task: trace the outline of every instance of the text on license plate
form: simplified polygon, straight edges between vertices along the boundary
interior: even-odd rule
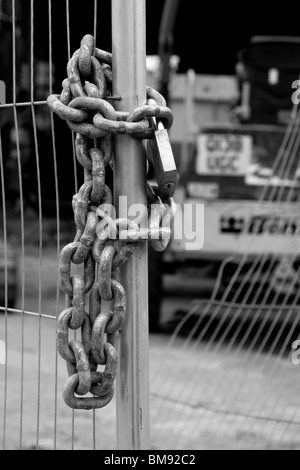
[[[196,173],[202,175],[217,175],[240,176],[245,176],[251,163],[252,137],[246,135],[206,134],[202,134],[198,136],[197,148],[198,154],[197,152]]]

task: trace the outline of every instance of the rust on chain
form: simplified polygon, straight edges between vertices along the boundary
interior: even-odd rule
[[[171,228],[167,228],[153,229],[149,229],[151,245],[155,252],[164,252],[168,246],[171,240],[172,235],[172,231]]]
[[[73,297],[73,286],[71,278],[71,268],[72,258],[77,249],[81,246],[79,242],[73,242],[63,248],[60,254],[58,270],[59,272],[60,288],[67,296]],[[89,252],[84,262],[84,287],[85,293],[89,292],[94,282],[95,276],[94,268],[95,264],[94,260],[92,256],[91,252]]]
[[[82,235],[83,231],[77,228],[75,237],[74,238],[73,242],[80,242],[80,239]],[[72,200],[73,208],[74,211],[75,203],[74,205]]]
[[[102,380],[100,384],[92,387],[92,391],[97,397],[106,396],[113,389],[114,385],[114,381],[116,377],[117,371],[118,359],[118,355],[116,350],[114,346],[108,342],[106,342],[103,349],[104,353],[105,368],[102,374]]]
[[[158,118],[162,120],[164,126],[168,131],[172,127],[173,123],[173,113],[169,108],[156,105],[145,105],[135,109],[128,117],[126,122],[139,122],[144,119],[154,118]]]
[[[106,332],[109,334],[113,334],[116,331],[121,330],[123,323],[125,315],[126,309],[126,296],[124,288],[117,280],[111,279],[111,286],[113,293],[113,316],[110,322],[107,326]]]
[[[152,237],[151,242],[152,247],[155,251],[160,252],[165,251],[169,244],[172,236],[174,223],[174,219],[176,214],[177,207],[175,202],[173,198],[168,199],[167,204],[163,204],[158,197],[159,204],[155,205],[151,212],[151,216],[149,222],[149,231],[155,231],[161,226],[166,230],[170,230],[169,240],[166,235],[159,239]]]
[[[111,66],[112,64],[112,54],[96,47],[95,50],[95,56],[99,61],[109,65]]]
[[[61,357],[65,360],[70,363],[75,363],[75,357],[73,352],[69,346],[69,337],[68,333],[69,327],[69,322],[71,318],[73,312],[73,308],[69,308],[60,313],[57,322],[56,334],[58,351]]]
[[[78,161],[83,167],[89,171],[92,171],[92,162],[90,157],[88,153],[89,144],[88,139],[87,137],[77,133],[75,139],[75,144],[76,156]]]
[[[107,325],[113,316],[113,311],[108,311],[106,312],[101,312],[97,317],[94,322],[92,329],[91,345],[91,349],[93,357],[99,365],[106,365],[106,359],[104,351],[104,347],[106,343],[106,339],[105,334]]]
[[[101,311],[101,299],[99,291],[99,285],[97,281],[92,288],[90,294],[89,313],[91,324],[93,325],[96,319],[100,313]]]
[[[137,139],[152,139],[154,135],[153,118],[161,119],[166,130],[173,125],[173,116],[162,95],[149,86],[146,90],[146,104],[130,112],[117,112],[109,102],[123,97],[112,95],[112,54],[97,48],[93,36],[87,34],[82,38],[79,49],[74,52],[67,65],[67,77],[62,83],[61,95],[50,95],[47,100],[49,108],[61,117],[75,134],[75,149],[76,157],[84,172],[84,183],[72,199],[76,232],[74,241],[63,248],[59,260],[60,289],[66,294],[66,308],[59,316],[57,322],[57,345],[59,354],[67,362],[68,377],[62,394],[67,405],[75,409],[96,409],[108,405],[114,394],[114,381],[116,376],[118,360],[117,352],[119,339],[124,323],[126,312],[126,294],[124,288],[116,279],[118,269],[126,263],[142,240],[149,240],[157,251],[163,251],[169,242],[172,232],[176,204],[170,198],[164,206],[153,188],[147,184],[147,193],[149,220],[147,229],[141,229],[138,224],[126,219],[115,219],[112,192],[106,184],[106,166],[113,168],[112,134],[128,134]],[[81,340],[69,340],[69,329],[81,331]],[[83,275],[72,274],[72,263],[83,266]],[[101,309],[102,301],[112,301],[111,311],[106,312]],[[89,292],[89,313],[85,312],[86,296]],[[104,372],[97,371],[99,365],[104,366]],[[89,392],[94,397],[84,397]]]
[[[70,363],[75,363],[75,357],[73,352],[70,348],[69,343],[69,336],[68,331],[70,327],[70,321],[72,317],[73,312],[73,308],[68,308],[63,311],[59,316],[57,322],[57,343],[58,351],[61,356],[65,360]],[[91,325],[89,317],[87,313],[85,313],[84,320],[81,326],[81,338],[85,348],[86,353],[89,354],[91,347],[90,343],[91,339],[92,332]]]
[[[99,61],[94,57],[91,57],[92,75],[92,80],[94,84],[95,84],[99,91],[99,98],[102,98],[106,96],[107,88],[106,80],[103,68]]]
[[[100,94],[99,90],[95,84],[89,82],[85,82],[85,84],[83,88],[88,97],[99,99],[100,99]]]
[[[69,84],[69,80],[70,79],[66,78],[62,81],[62,87],[63,89],[68,86],[70,88]]]
[[[50,95],[47,99],[48,105],[52,111],[58,115],[61,119],[66,120],[73,121],[79,123],[81,123],[86,120],[88,116],[87,112],[81,109],[76,109],[66,105],[61,101],[59,95]]]
[[[90,138],[91,139],[97,139],[105,136],[107,133],[101,130],[92,124],[85,122],[78,123],[68,120],[66,122],[70,129],[75,132],[86,136]]]
[[[63,89],[60,95],[59,99],[63,105],[68,106],[68,105],[72,99],[72,95],[70,87],[68,80],[67,81],[63,87]]]
[[[101,237],[100,239],[98,234],[97,237],[94,243],[92,250],[92,255],[95,261],[99,266],[100,263],[101,255],[105,247],[112,238],[112,233],[115,231],[108,226],[101,233]],[[115,240],[117,240],[117,235],[114,236]]]
[[[89,182],[87,181],[92,181],[92,175],[91,171],[90,171],[85,168],[84,169],[84,181]]]
[[[139,137],[140,135],[144,136],[147,131],[149,131],[149,121],[145,118],[137,122],[121,121],[114,121],[106,119],[102,114],[98,113],[93,116],[93,123],[97,129],[103,132],[113,134],[131,134],[135,136],[135,137]],[[153,130],[150,129],[151,135],[153,134]]]
[[[90,76],[91,72],[91,59],[94,49],[94,38],[92,35],[88,34],[81,39],[78,63],[79,72],[84,79],[86,79]]]
[[[104,159],[102,151],[96,148],[89,149],[89,154],[91,158],[92,162],[92,190],[90,196],[90,201],[93,203],[99,203],[102,199],[104,195],[105,189],[105,166]]]
[[[85,314],[85,285],[83,277],[78,274],[76,274],[71,278],[73,290],[72,306],[73,308],[72,316],[69,323],[70,328],[74,330],[80,328],[84,320]]]
[[[110,134],[105,136],[101,139],[101,150],[103,154],[104,162],[105,166],[107,166],[110,162],[112,158],[112,137]]]
[[[160,197],[157,197],[157,199],[156,203],[151,205],[151,211],[149,220],[149,224],[148,224],[150,229],[155,229],[160,227],[163,216],[166,212],[166,208],[162,201]],[[165,227],[165,225],[162,226]]]
[[[85,229],[80,239],[80,242],[87,247],[91,248],[93,246],[96,236],[96,231],[97,225],[99,220],[97,214],[94,212],[89,212],[87,215],[87,220]]]
[[[174,198],[168,198],[167,203],[168,204],[165,204],[166,211],[164,213],[162,217],[162,226],[168,226],[173,230],[174,225],[174,221],[177,211],[177,205],[174,200]]]
[[[110,220],[113,213],[113,209],[112,205],[113,199],[112,193],[108,186],[106,184],[103,198],[100,205],[95,205],[91,204],[90,206],[90,210],[96,213],[100,219],[109,218],[106,220]],[[97,224],[97,228],[96,233],[99,233],[100,228],[98,227],[102,227],[102,222],[104,227],[106,227],[107,223],[102,221],[101,222]]]
[[[72,261],[73,263],[78,265],[83,263],[87,258],[88,254],[90,250],[90,247],[80,242],[80,244],[72,257]]]
[[[158,228],[143,228],[136,230],[122,230],[119,234],[121,240],[125,240],[129,242],[133,242],[150,240],[152,246],[154,250],[159,252],[163,252],[169,244],[171,239],[172,233],[171,228],[167,227],[160,227]]]
[[[76,394],[82,396],[87,394],[91,389],[92,383],[91,372],[90,368],[89,359],[83,344],[77,340],[72,340],[69,344],[70,349],[73,351],[75,359],[76,367],[78,374],[79,383],[76,389]]]
[[[108,217],[108,224],[106,221],[106,217],[103,221],[105,224],[104,228],[99,231],[100,223],[97,227],[96,234],[97,232],[97,237],[93,245],[92,254],[95,261],[99,266],[100,263],[101,255],[105,247],[110,240],[117,240],[117,236],[118,232],[117,223]]]
[[[126,307],[125,291],[122,285],[115,280],[111,280],[114,300],[113,307],[113,311],[101,312],[95,319],[93,323],[92,331],[91,348],[94,359],[101,365],[105,364],[105,357],[104,350],[105,340],[104,333],[106,333],[116,340],[115,333],[120,331],[123,325]],[[93,291],[93,308],[97,307],[94,311],[94,317],[100,306],[100,294],[98,297],[96,291]]]
[[[102,197],[101,205],[112,205],[113,200],[113,196],[111,191],[110,188],[106,185],[105,184],[105,189],[103,199]]]
[[[71,363],[66,361],[67,371],[69,377],[73,375],[78,373],[76,368],[76,364],[75,363]],[[74,357],[75,359],[75,356]]]
[[[92,180],[84,183],[79,190],[78,194],[74,198],[74,218],[76,226],[80,230],[84,231],[86,225],[87,215],[89,208],[89,197],[92,190],[93,184]]]
[[[103,227],[100,223],[97,227],[96,234],[97,232],[97,237],[93,246],[93,250],[92,251],[93,257],[98,264],[100,263],[101,255],[106,245],[110,240],[114,241],[118,239],[118,234],[119,230],[130,228],[133,230],[138,230],[138,225],[134,222],[124,218],[120,218],[113,221],[109,217],[103,220],[104,224]]]
[[[84,263],[84,272],[85,292],[86,294],[90,291],[94,283],[95,279],[95,262],[92,255],[91,251],[89,251],[87,258]]]
[[[71,90],[73,97],[75,97],[86,96],[83,87],[78,67],[79,57],[79,53],[76,53],[71,57],[67,65],[67,73]]]
[[[111,70],[112,62],[112,54],[103,50],[96,48],[94,50],[94,55],[95,57],[101,64],[107,84],[111,85],[112,81],[112,68]],[[73,56],[80,56],[80,49],[79,49],[74,52]]]
[[[99,281],[99,290],[101,298],[106,301],[111,301],[113,297],[111,281],[112,281],[112,269],[113,259],[116,253],[117,253],[117,249],[113,246],[106,246],[103,251],[101,255],[99,266],[98,283]]]
[[[146,86],[146,90],[147,98],[148,101],[153,100],[153,102],[159,106],[166,107],[166,101],[162,95],[157,91],[153,88],[149,86]]]
[[[114,333],[107,333],[107,342],[112,345],[115,349],[117,352],[118,350],[119,342],[121,330],[117,329]]]
[[[158,203],[158,197],[153,187],[148,182],[146,187],[147,193],[147,198],[148,206],[150,206]],[[158,191],[158,188],[157,189]]]
[[[66,309],[71,308],[72,308],[72,296],[70,296],[66,294],[65,297],[65,307]]]
[[[130,114],[129,112],[123,111],[117,111],[117,120],[120,121],[127,121],[127,119]]]
[[[113,260],[112,269],[114,271],[118,269],[124,265],[135,252],[137,248],[138,245],[135,243],[130,243],[132,244],[127,244],[121,247],[117,254],[115,256]]]
[[[76,397],[75,392],[79,384],[79,379],[78,374],[74,374],[74,375],[68,378],[64,386],[63,393],[63,397],[66,404],[70,407],[74,409],[80,409],[87,410],[103,408],[105,406],[111,401],[114,395],[114,388],[111,388],[109,392],[105,396],[85,397]],[[96,385],[101,384],[102,378],[103,376],[101,372],[92,372],[91,375],[92,380],[92,384]],[[95,389],[92,385],[91,390]]]
[[[91,200],[91,196],[94,186],[97,188],[97,181],[90,180],[83,184],[79,191],[77,195],[73,196],[73,202],[74,218],[76,226],[78,231],[84,232],[86,226],[89,207],[92,208]],[[112,193],[107,185],[104,184],[104,189],[102,199],[95,203],[99,206],[103,205],[112,205]],[[102,193],[102,187],[100,183],[101,191]]]
[[[68,374],[69,377],[73,375],[78,373],[78,371],[75,363],[70,363],[66,361],[67,370]],[[95,372],[97,369],[98,365],[89,355],[89,368],[91,372]],[[77,391],[76,392],[77,394]]]
[[[66,295],[73,296],[73,287],[71,279],[71,259],[74,254],[79,246],[80,246],[80,242],[74,242],[65,246],[60,253],[58,270],[59,274],[60,288]]]
[[[112,84],[112,80],[113,80],[112,76],[113,76],[111,67],[109,65],[105,64],[102,65],[102,66],[104,74],[107,84],[111,86]],[[111,100],[111,96],[108,95],[107,98],[108,99],[110,98]],[[114,98],[120,100],[121,100],[121,97],[117,97],[119,98]]]
[[[108,120],[112,120],[113,122],[117,120],[116,112],[112,105],[103,99],[99,98],[94,98],[86,96],[85,97],[81,96],[73,99],[69,104],[69,107],[79,110],[83,108],[92,111],[100,112]]]

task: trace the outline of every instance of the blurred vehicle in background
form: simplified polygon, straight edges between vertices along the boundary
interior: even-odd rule
[[[190,284],[198,285],[198,297],[211,297],[217,278],[220,285],[215,299],[219,301],[234,275],[235,279],[225,300],[272,303],[290,291],[289,301],[293,301],[299,291],[300,283],[288,281],[295,279],[299,268],[300,252],[299,230],[300,226],[299,198],[300,194],[299,165],[300,142],[298,136],[300,124],[297,105],[292,105],[293,83],[299,78],[300,66],[300,37],[260,36],[251,38],[245,50],[238,53],[236,76],[222,76],[198,75],[191,69],[186,75],[174,73],[170,67],[170,53],[160,55],[160,81],[154,83],[155,74],[147,74],[151,85],[163,90],[168,84],[168,103],[174,114],[174,124],[170,131],[170,138],[179,173],[179,182],[174,200],[182,207],[186,204],[204,204],[204,246],[196,251],[186,251],[186,238],[174,239],[160,262],[150,256],[148,261],[158,266],[149,270],[155,272],[155,277],[150,278],[150,309],[157,318],[158,296],[164,293],[164,287],[158,292],[158,274],[172,273],[174,277],[171,288],[184,294],[183,278],[188,289]],[[168,26],[161,36],[169,37],[172,24]],[[167,67],[169,72],[167,85],[164,71]],[[259,274],[253,264],[262,265]],[[174,279],[179,273],[179,283]],[[252,276],[244,277],[252,270]]]

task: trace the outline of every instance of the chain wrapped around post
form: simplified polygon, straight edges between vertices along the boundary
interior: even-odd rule
[[[75,150],[78,161],[84,169],[84,183],[72,200],[76,230],[75,239],[61,250],[59,264],[60,288],[66,296],[66,308],[57,319],[57,345],[59,354],[66,362],[69,377],[64,387],[63,396],[67,405],[76,409],[94,409],[103,407],[110,402],[114,394],[114,381],[117,369],[119,335],[122,330],[126,311],[126,294],[123,287],[117,280],[117,271],[130,258],[139,242],[149,240],[156,251],[164,251],[170,242],[176,205],[171,196],[162,200],[151,186],[147,184],[149,229],[142,229],[132,220],[111,218],[113,199],[111,190],[106,184],[106,167],[110,164],[113,169],[112,135],[126,133],[137,139],[152,139],[154,132],[152,120],[156,118],[163,121],[165,129],[170,129],[173,121],[173,115],[162,96],[152,88],[147,87],[147,102],[142,106],[128,113],[117,113],[110,102],[122,98],[111,96],[112,74],[112,55],[95,47],[94,39],[90,34],[82,38],[80,47],[72,56],[67,66],[67,77],[62,84],[63,89],[60,95],[50,95],[47,100],[49,108],[66,122],[75,135]],[[69,340],[69,330],[81,330],[80,339]],[[103,311],[100,301],[112,301],[112,311]],[[82,265],[82,274],[70,274],[74,266]],[[85,308],[87,294],[89,297],[89,312]],[[98,371],[100,365],[104,370]]]

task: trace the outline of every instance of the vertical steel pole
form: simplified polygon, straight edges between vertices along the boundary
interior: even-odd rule
[[[125,326],[122,332],[119,354],[119,371],[117,383],[117,445],[119,450],[149,450],[149,363],[148,314],[148,290],[147,245],[142,242],[134,255],[126,264],[121,273],[121,280],[126,292],[127,310]],[[122,96],[122,100],[116,104],[116,109],[120,111],[131,111],[145,102],[146,94],[146,23],[145,0],[112,0],[112,43],[113,65],[113,94]],[[146,208],[146,161],[145,148],[142,142],[127,135],[120,135],[115,138],[114,183],[115,204],[118,213],[119,205],[119,196],[127,196],[127,207],[136,204],[143,204]]]

